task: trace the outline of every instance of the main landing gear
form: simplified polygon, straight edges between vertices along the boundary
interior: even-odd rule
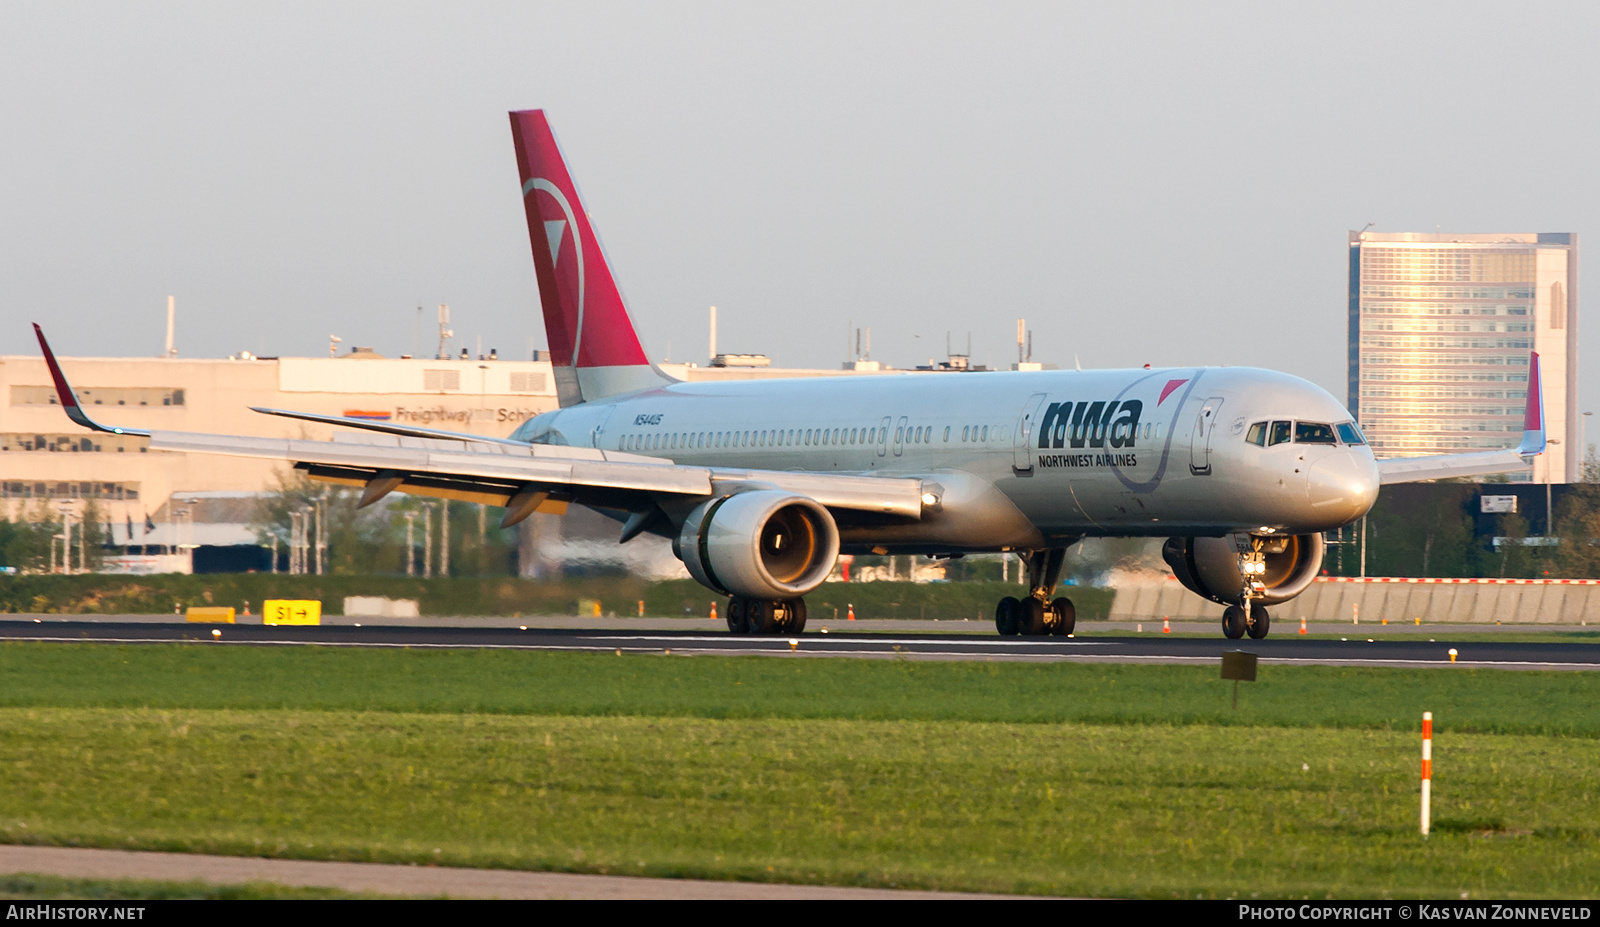
[[[1225,609],[1222,619],[1222,626],[1225,636],[1231,640],[1241,639],[1247,634],[1251,639],[1258,640],[1265,638],[1270,631],[1270,616],[1266,607],[1256,603],[1249,603],[1248,610],[1243,605],[1230,605]]]
[[[998,602],[995,614],[996,629],[1003,636],[1025,635],[1034,636],[1050,635],[1070,636],[1075,630],[1075,608],[1070,599],[1063,597],[1050,599],[1050,594],[1058,583],[1065,555],[1065,548],[1029,552],[1027,556],[1029,595],[1024,599],[1008,596]]]
[[[741,635],[764,635],[797,634],[803,632],[806,622],[806,608],[803,597],[776,601],[733,596],[726,610],[726,620],[731,633]]]

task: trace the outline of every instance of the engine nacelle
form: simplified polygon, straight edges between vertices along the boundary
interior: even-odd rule
[[[778,490],[751,490],[710,500],[691,511],[674,543],[674,550],[695,580],[709,588],[731,594],[771,600],[801,597],[822,583],[831,571],[839,553],[839,534],[833,518],[823,506],[808,497]]]
[[[1240,553],[1251,550],[1253,540],[1261,541],[1265,572],[1255,578],[1267,589],[1265,597],[1253,600],[1265,605],[1276,605],[1294,598],[1307,588],[1319,572],[1326,547],[1321,533],[1297,536],[1264,536],[1236,535],[1219,538],[1205,537],[1170,537],[1163,547],[1163,556],[1177,579],[1188,589],[1203,597],[1222,604],[1240,604],[1245,579],[1240,567]]]

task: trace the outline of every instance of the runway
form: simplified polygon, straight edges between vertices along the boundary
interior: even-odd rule
[[[836,657],[941,660],[1214,664],[1226,650],[1246,650],[1271,663],[1361,666],[1600,670],[1600,644],[1478,640],[1454,642],[1442,630],[1436,641],[1354,637],[1344,640],[1298,638],[1292,634],[1260,641],[1178,637],[1154,634],[1068,638],[1008,638],[978,634],[809,632],[795,637],[740,636],[709,630],[539,628],[535,627],[283,626],[60,620],[0,620],[0,640],[127,644],[189,641],[220,645],[510,649],[703,655],[763,655],[793,658]],[[1448,654],[1453,647],[1459,653],[1453,665]]]

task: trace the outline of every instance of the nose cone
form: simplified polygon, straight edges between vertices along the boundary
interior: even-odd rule
[[[1351,522],[1366,514],[1375,502],[1379,488],[1379,475],[1375,461],[1366,449],[1340,448],[1338,452],[1329,454],[1316,462],[1308,473],[1307,494],[1310,509],[1317,521],[1324,522],[1331,528]]]

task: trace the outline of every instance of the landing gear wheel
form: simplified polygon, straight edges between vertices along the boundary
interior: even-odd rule
[[[1050,604],[1049,609],[1053,617],[1053,621],[1050,628],[1050,633],[1057,636],[1068,636],[1073,634],[1075,629],[1075,607],[1070,599],[1062,597],[1054,599]]]
[[[807,610],[803,598],[788,599],[784,603],[786,614],[782,629],[785,633],[796,634],[802,633],[805,627],[807,616]]]
[[[1003,636],[1013,636],[1020,633],[1018,617],[1021,604],[1015,597],[1008,596],[1001,599],[997,606],[995,614],[995,621],[998,632]]]
[[[733,596],[726,607],[726,622],[730,632],[736,635],[746,634],[747,630],[745,622],[745,608],[746,600],[739,596]]]
[[[778,628],[777,616],[774,602],[760,599],[750,599],[746,601],[745,614],[747,633],[761,635],[774,633]]]
[[[1226,638],[1232,640],[1238,640],[1245,636],[1247,625],[1247,614],[1244,608],[1238,605],[1230,605],[1225,609],[1222,619],[1223,632]]]
[[[1046,604],[1034,596],[1030,596],[1020,601],[1018,612],[1018,625],[1021,634],[1029,636],[1040,636],[1049,633],[1045,621]]]
[[[1250,638],[1256,640],[1264,639],[1268,634],[1270,629],[1270,617],[1265,606],[1253,603],[1250,607],[1250,620],[1248,632]]]

